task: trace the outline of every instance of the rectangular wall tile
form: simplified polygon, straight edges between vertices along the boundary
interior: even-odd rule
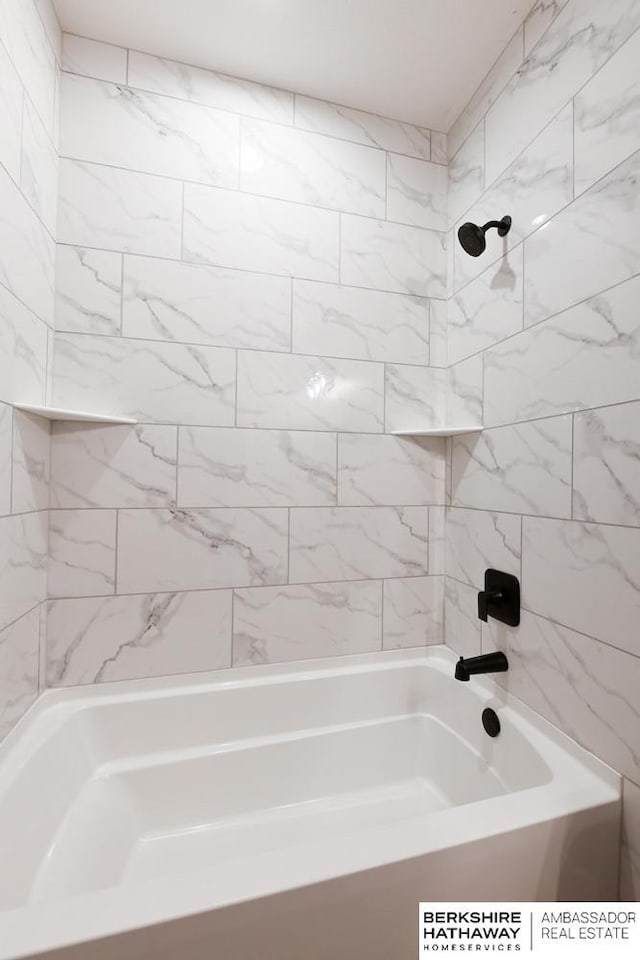
[[[578,519],[640,527],[640,403],[632,403],[576,414],[574,421],[574,487],[573,516]]]
[[[392,649],[418,647],[442,642],[444,579],[440,576],[385,580],[384,582],[383,649]]]
[[[63,37],[62,52],[62,69],[70,73],[77,74],[115,83],[126,84],[127,60],[127,52],[124,48],[96,41],[65,33]]]
[[[57,212],[58,167],[58,156],[49,132],[45,128],[37,113],[28,100],[25,99],[22,134],[22,157],[20,183],[22,193],[51,236],[55,236]]]
[[[414,438],[379,435],[341,434],[338,439],[338,504],[343,505],[425,505],[442,501],[444,482],[444,441],[439,438]]]
[[[422,430],[440,426],[444,418],[445,398],[445,372],[439,369],[405,365],[385,364],[385,427],[388,432],[399,430]]]
[[[207,428],[181,427],[180,433],[178,487],[178,505],[186,507],[240,506],[249,507],[331,505],[336,503],[336,435],[331,433]]]
[[[124,256],[123,334],[127,336],[156,340],[176,340],[181,342],[287,351],[290,347],[291,333],[291,298],[290,279],[149,258]]]
[[[447,357],[447,326],[448,302],[441,300],[431,300],[430,305],[429,344],[429,364],[434,367],[446,367],[448,362]]]
[[[12,64],[3,47],[0,45],[0,161],[16,184],[20,182],[21,138],[23,102],[23,88]]]
[[[463,426],[470,425],[482,425],[484,420],[483,409],[483,355],[475,355],[448,368],[446,375],[445,415],[447,424]]]
[[[426,297],[445,298],[446,292],[445,235],[420,228],[348,215],[341,215],[341,282],[350,285],[409,294]]]
[[[122,279],[122,255],[116,252],[96,250],[58,244],[56,255],[56,308],[55,323],[56,329],[61,331],[115,335],[120,334]]]
[[[239,119],[227,112],[106,82],[64,73],[62,80],[60,132],[60,152],[66,157],[234,189],[239,185]]]
[[[222,425],[230,425],[234,423],[235,379],[235,356],[232,350],[212,347],[199,347],[177,344],[71,334],[57,334],[55,340],[55,376],[54,401],[57,406],[83,409],[145,420]]]
[[[442,164],[448,166],[448,138],[447,134],[435,131],[431,131],[431,162]]]
[[[128,593],[240,586],[272,585],[285,582],[287,565],[287,509],[270,508],[257,510],[241,509],[181,510],[126,510],[119,513],[117,592]]]
[[[640,615],[640,530],[620,527],[525,517],[523,523],[523,606],[532,612],[589,635],[637,656],[640,650],[636,626]]]
[[[485,189],[484,166],[484,155],[485,151],[484,136],[484,126],[481,122],[469,137],[461,148],[450,162],[448,170],[448,215],[450,223],[454,223],[466,213],[480,197]]]
[[[36,699],[38,692],[40,612],[36,608],[0,632],[0,742]]]
[[[504,571],[520,578],[521,546],[521,519],[518,515],[494,513],[485,511],[450,508],[447,512],[446,539],[446,575],[483,590],[485,570],[491,568]]]
[[[13,410],[8,404],[0,403],[0,516],[8,515],[11,511],[12,473]]]
[[[258,120],[243,119],[241,138],[241,189],[245,192],[356,213],[374,217],[383,217],[385,210],[385,155],[383,151]]]
[[[178,259],[181,253],[182,185],[166,178],[63,158],[60,164],[58,228],[58,241],[63,243]]]
[[[636,783],[625,779],[623,794],[623,812],[622,835],[620,901],[637,902],[640,897],[640,787]]]
[[[286,429],[335,430],[381,432],[383,428],[383,408],[384,404],[383,365],[359,361],[331,360],[322,357],[298,356],[262,352],[240,351],[238,358],[238,426]]]
[[[569,518],[571,511],[571,417],[567,416],[498,428],[454,438],[453,449],[452,501],[454,505],[490,510]]]
[[[189,261],[310,279],[333,281],[338,280],[338,213],[290,202],[250,196],[186,183],[184,190],[184,259]]]
[[[446,576],[445,581],[444,621],[444,632],[446,644],[459,655],[465,657],[470,657],[479,655],[481,651],[481,622],[478,618],[477,601],[478,588],[469,586]]]
[[[50,422],[40,417],[29,415],[16,410],[14,415],[13,446],[12,513],[23,513],[49,509],[50,460]]]
[[[54,600],[49,605],[47,644],[47,681],[50,686],[65,686],[204,671],[231,666],[231,591],[200,591],[191,593],[170,593],[140,596]]]
[[[61,508],[95,507],[112,508],[169,506],[175,502],[177,458],[177,427],[151,424],[131,426],[77,424],[58,422],[53,424],[51,444],[51,506]]]
[[[568,0],[537,0],[524,23],[524,43],[525,55],[528,55],[546,31],[560,11],[566,4]]]
[[[403,223],[443,231],[447,229],[447,169],[441,165],[395,154],[387,154],[387,219]]]
[[[291,510],[290,581],[295,582],[315,582],[372,578],[420,576],[428,574],[428,511],[423,507],[341,507],[337,508],[299,508]]]
[[[286,586],[238,590],[234,592],[233,664],[237,666],[361,653],[379,650],[381,645],[382,585],[378,580],[343,584],[324,583],[313,586]]]
[[[0,630],[24,615],[46,597],[47,551],[47,512],[11,516],[0,519]]]
[[[446,507],[442,505],[429,505],[429,575],[443,575],[445,571],[446,522]],[[445,488],[446,486],[446,475],[449,471],[448,466],[451,457],[447,454],[445,468]]]
[[[34,2],[27,3],[22,0],[4,0],[2,13],[3,19],[3,42],[17,72],[30,98],[47,130],[51,133],[54,119],[56,57],[41,18]]]
[[[54,510],[50,513],[49,536],[48,592],[50,597],[72,597],[109,595],[115,593],[116,512],[109,510]]]

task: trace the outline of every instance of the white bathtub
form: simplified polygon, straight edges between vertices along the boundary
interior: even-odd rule
[[[415,959],[418,900],[616,900],[620,790],[619,777],[483,677],[464,684],[453,680],[454,657],[441,648],[229,671],[195,677],[123,683],[46,693],[0,748],[0,957],[53,956],[60,958],[186,960]],[[487,704],[498,710],[503,732],[493,740],[483,730],[480,713]]]

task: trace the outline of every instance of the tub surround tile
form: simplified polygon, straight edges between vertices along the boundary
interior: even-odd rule
[[[377,580],[349,583],[326,583],[308,586],[285,586],[239,590],[234,591],[233,665],[238,666],[361,653],[379,650],[381,646],[380,629],[382,610],[382,584]]]
[[[443,575],[445,571],[446,522],[446,509],[444,505],[429,505],[429,575]],[[447,463],[451,460],[447,453],[446,459]]]
[[[115,83],[125,84],[127,69],[127,49],[73,35],[64,32],[62,40],[62,69],[69,73],[81,75]]]
[[[50,512],[49,527],[49,546],[48,591],[50,597],[73,597],[109,595],[115,593],[116,521],[116,512],[111,510],[54,510]]]
[[[574,486],[573,517],[583,520],[640,527],[640,403],[631,403],[577,414],[574,419]]]
[[[55,373],[54,402],[56,406],[85,409],[144,420],[222,425],[232,425],[234,421],[235,385],[235,355],[232,350],[110,337],[58,334],[55,338]]]
[[[58,153],[51,139],[50,133],[43,125],[37,113],[29,101],[25,98],[22,134],[22,158],[20,180],[20,186],[23,194],[34,211],[51,236],[55,235],[57,210]]]
[[[437,427],[442,423],[445,405],[444,395],[446,375],[443,370],[418,366],[385,364],[385,427],[387,432],[412,429],[422,430]]]
[[[12,512],[17,514],[49,509],[50,460],[50,422],[38,417],[15,410],[13,436]]]
[[[13,407],[0,402],[0,516],[11,514],[12,472],[13,412]]]
[[[22,82],[46,129],[51,133],[53,129],[55,95],[56,57],[42,20],[34,3],[25,3],[18,0],[5,0],[0,16],[2,16],[3,43]]]
[[[0,45],[0,161],[15,183],[19,183],[20,178],[22,113],[23,109],[23,88],[12,64],[3,47]]]
[[[238,356],[237,426],[285,429],[336,430],[381,432],[383,428],[384,388],[383,382],[384,368],[381,364],[307,356],[297,356],[263,352],[241,351]]]
[[[286,509],[232,509],[169,510],[124,510],[119,513],[117,593],[210,589],[218,587],[272,585],[286,582],[288,514]]]
[[[384,581],[383,649],[392,649],[418,647],[442,642],[444,587],[443,576],[428,576]]]
[[[409,438],[384,435],[341,434],[338,438],[338,504],[343,505],[427,505],[441,500],[444,483],[444,441],[440,438]]]
[[[623,808],[620,900],[628,902],[637,902],[640,897],[640,787],[636,783],[625,779],[623,793]]]
[[[108,335],[119,335],[121,322],[122,258],[121,253],[95,250],[58,244],[56,256],[56,305],[55,328],[60,331]]]
[[[334,505],[336,501],[336,435],[331,433],[181,427],[179,444],[178,503],[180,507],[205,507],[218,506],[237,507]]]
[[[18,620],[0,632],[0,742],[4,738],[35,700],[38,694],[39,674],[39,646],[40,616],[39,609],[35,608]]]
[[[289,351],[291,343],[291,282],[286,278],[245,272],[135,256],[124,256],[123,331],[124,336],[157,340],[173,340],[186,343]]]
[[[448,363],[447,356],[447,324],[448,302],[441,300],[431,300],[430,305],[429,346],[429,362],[432,367],[446,367]]]
[[[524,46],[525,56],[527,56],[546,31],[558,14],[566,4],[568,0],[538,0],[524,22]]]
[[[448,165],[448,139],[447,134],[435,131],[431,131],[431,162]]]
[[[92,425],[58,422],[52,425],[51,452],[51,506],[59,508],[92,508],[163,507],[172,505],[175,501],[177,458],[177,427],[151,424],[131,426]]]
[[[459,424],[483,425],[483,359],[481,355],[477,355],[460,362],[448,368],[446,377],[445,394],[446,423],[454,425]]]
[[[489,568],[498,569],[520,577],[521,554],[521,517],[516,515],[495,513],[485,511],[449,508],[447,515],[446,574],[479,590],[483,588],[485,570]]]
[[[484,169],[484,154],[485,150],[484,133],[484,124],[479,124],[449,164],[448,173],[448,223],[453,224],[466,213],[481,196],[485,188]]]
[[[0,594],[0,630],[24,615],[46,597],[47,557],[47,523],[46,512],[16,515],[0,519],[0,580],[3,588]]]
[[[167,593],[151,595],[102,598],[53,600],[49,605],[47,644],[47,683],[54,687],[204,671],[231,666],[231,591],[200,591],[189,593]]]
[[[481,622],[478,618],[477,601],[477,587],[471,587],[449,577],[445,577],[444,622],[445,644],[462,657],[470,657],[480,655],[481,649]]]
[[[441,165],[401,155],[387,154],[387,201],[386,216],[390,220],[440,231],[447,230],[447,169]]]

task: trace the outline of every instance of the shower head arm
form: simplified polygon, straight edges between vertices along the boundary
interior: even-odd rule
[[[492,220],[484,224],[481,229],[485,232],[490,229],[494,228],[498,229],[502,227],[503,225],[501,221]]]
[[[504,216],[500,221],[494,220],[488,222],[481,227],[482,231],[485,232],[490,229],[495,228],[497,229],[499,236],[503,237],[510,231],[512,221],[510,216]]]

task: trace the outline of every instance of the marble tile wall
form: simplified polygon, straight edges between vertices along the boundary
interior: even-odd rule
[[[447,331],[449,373],[475,360],[485,432],[455,437],[449,448],[446,540],[445,633],[447,644],[466,656],[499,648],[508,651],[511,671],[500,678],[509,690],[619,771],[625,779],[621,897],[640,900],[640,643],[637,626],[640,615],[640,315],[637,310],[640,293],[640,124],[637,63],[640,50],[640,3],[635,0],[539,0],[449,134],[452,256]],[[515,630],[477,620],[476,596],[489,565],[515,573],[522,581],[522,624]],[[472,260],[455,242],[455,230],[466,220],[480,223],[508,214],[514,218],[512,232],[503,240],[492,234],[484,256]]]
[[[49,604],[46,682],[59,686],[442,642],[445,442],[394,437],[390,431],[428,423],[441,413],[445,378],[447,174],[445,135],[140,53],[64,35],[62,49],[59,204],[53,394],[55,403],[134,417],[136,427],[55,423],[52,430]]]
[[[14,410],[13,402],[44,404],[51,375],[50,353],[54,313],[54,276],[57,197],[57,96],[61,43],[60,33],[50,0],[5,0],[0,6],[0,655],[0,740],[7,734],[34,701],[46,681],[40,666],[47,584],[50,435],[49,422]]]

